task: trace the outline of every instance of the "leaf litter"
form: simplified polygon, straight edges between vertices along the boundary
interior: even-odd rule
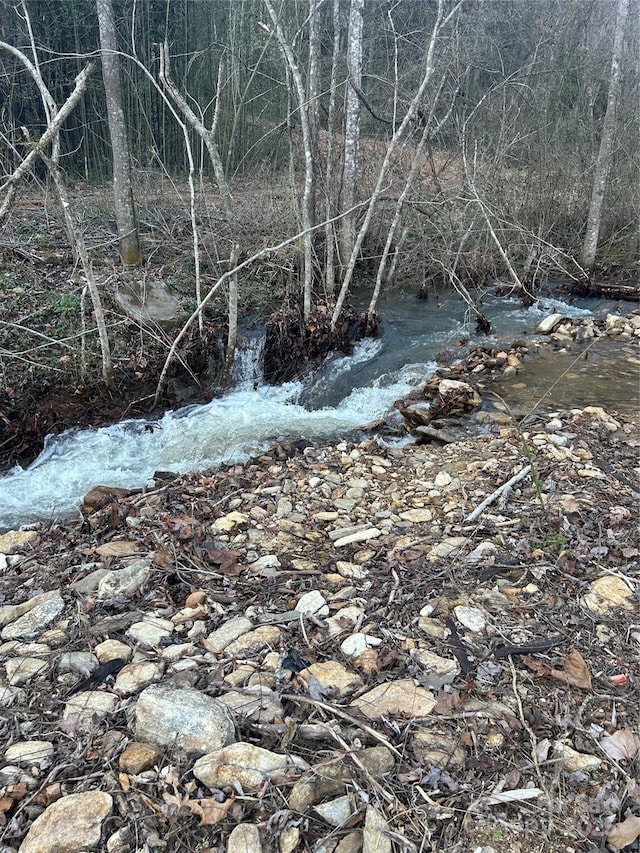
[[[115,495],[112,502],[68,521],[32,526],[26,539],[0,539],[4,567],[0,579],[0,656],[4,763],[0,771],[0,844],[16,851],[54,803],[103,791],[112,803],[100,847],[113,853],[140,850],[224,850],[241,831],[264,851],[439,850],[550,851],[639,850],[640,829],[640,634],[637,525],[638,419],[587,409],[541,414],[533,425],[492,424],[484,435],[441,446],[389,447],[374,439],[323,446],[280,446],[244,464],[176,478],[158,490]],[[140,695],[150,688],[142,670],[157,682],[218,703],[232,719],[237,771],[213,788],[196,776],[206,750],[137,743],[136,710]],[[38,596],[59,589],[65,609],[49,617]],[[54,747],[41,765],[27,756],[30,741]],[[96,665],[75,693],[79,673],[87,652],[95,654]],[[301,600],[318,602],[319,610],[295,609]],[[566,444],[548,440],[560,425]],[[69,697],[83,700],[65,713]]]

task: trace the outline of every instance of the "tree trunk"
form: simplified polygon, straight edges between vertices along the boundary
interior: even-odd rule
[[[106,98],[108,122],[112,147],[113,169],[114,205],[121,259],[124,266],[138,266],[141,262],[141,257],[131,183],[129,153],[123,104],[115,23],[111,0],[96,0],[100,39],[103,76]]]
[[[278,16],[271,0],[263,0],[273,24],[275,36],[292,78],[295,97],[298,105],[305,162],[305,178],[302,207],[302,223],[304,235],[304,271],[303,294],[303,314],[305,321],[309,318],[311,307],[312,285],[313,280],[312,253],[313,202],[314,170],[312,144],[309,117],[309,106],[302,80],[300,69],[293,50],[285,35]]]
[[[616,125],[616,116],[621,87],[621,62],[626,21],[630,0],[618,0],[616,22],[606,111],[601,136],[592,189],[592,193],[582,254],[582,265],[587,271],[594,267],[601,225],[602,208],[612,164]]]
[[[349,19],[347,54],[348,84],[346,94],[345,124],[343,166],[340,205],[340,212],[348,211],[354,206],[358,168],[358,158],[361,104],[357,92],[361,90],[362,76],[362,44],[364,0],[351,0]],[[355,214],[345,215],[341,222],[340,233],[341,262],[344,267],[351,255],[355,239]]]

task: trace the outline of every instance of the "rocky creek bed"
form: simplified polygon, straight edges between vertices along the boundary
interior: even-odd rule
[[[638,417],[593,406],[540,413],[517,425],[502,413],[485,419],[485,435],[393,448],[374,438],[325,446],[278,447],[242,465],[167,480],[149,491],[93,490],[77,518],[0,535],[0,700],[1,707],[0,848],[5,853],[176,851],[383,853],[394,851],[556,851],[637,850],[640,831],[640,637],[637,511],[640,488]]]

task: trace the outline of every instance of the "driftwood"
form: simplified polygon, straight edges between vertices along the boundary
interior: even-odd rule
[[[512,486],[524,478],[531,470],[532,466],[529,464],[505,483],[488,496],[483,502],[466,517],[465,521],[472,521],[479,517],[485,509]]]

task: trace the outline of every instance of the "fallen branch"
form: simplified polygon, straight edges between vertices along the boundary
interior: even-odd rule
[[[530,473],[532,466],[529,464],[493,492],[475,509],[465,518],[465,521],[472,521],[479,517],[485,509],[512,486],[521,480]]]

